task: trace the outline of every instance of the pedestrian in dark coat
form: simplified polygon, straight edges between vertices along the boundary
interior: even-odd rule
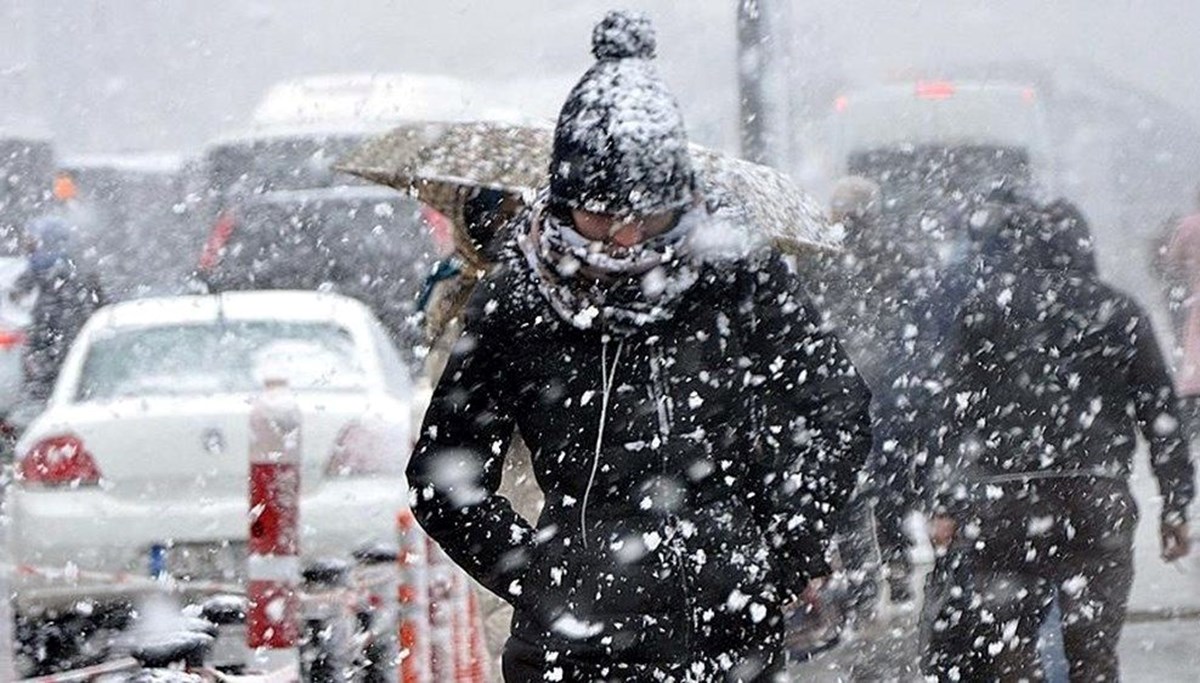
[[[28,269],[15,283],[13,296],[21,296],[36,293],[23,356],[24,382],[23,390],[27,399],[44,402],[50,395],[70,345],[92,313],[104,304],[104,296],[97,276],[80,268],[69,252],[70,226],[65,220],[53,215],[33,220],[25,233],[30,252]]]
[[[1098,280],[1088,227],[1076,208],[1060,200],[1037,212],[1013,210],[985,250],[985,274],[958,314],[958,348],[947,371],[948,438],[934,500],[933,541],[943,552],[927,593],[925,665],[929,674],[948,680],[1041,679],[1036,643],[1037,630],[1056,598],[1061,609],[1064,646],[1074,681],[1117,681],[1117,650],[1132,578],[1132,543],[1138,512],[1127,483],[1139,434],[1147,440],[1163,501],[1161,524],[1164,559],[1175,560],[1188,552],[1186,509],[1193,497],[1194,473],[1186,442],[1181,437],[1175,395],[1148,317],[1131,298]]]
[[[910,269],[903,262],[895,232],[885,225],[881,190],[875,182],[852,175],[837,182],[831,201],[831,219],[845,229],[842,252],[827,258],[825,302],[850,357],[872,390],[874,448],[865,469],[866,473],[839,525],[838,552],[847,580],[853,617],[868,621],[875,612],[881,578],[886,578],[890,600],[897,603],[911,601],[909,548],[912,544],[903,526],[915,500],[910,482],[915,439],[908,434],[915,423],[905,390],[912,367],[904,362],[905,302],[896,300]]]
[[[506,681],[767,681],[782,675],[783,604],[796,600],[810,580],[828,573],[823,558],[832,518],[846,498],[870,446],[867,389],[781,259],[766,251],[722,252],[730,228],[709,216],[696,188],[679,108],[653,70],[654,35],[644,17],[612,12],[594,31],[595,64],[568,98],[557,127],[549,190],[515,223],[516,243],[479,284],[468,305],[465,328],[434,395],[408,472],[417,519],[454,561],[516,609],[504,660]],[[527,524],[497,492],[504,456],[515,427],[529,446],[545,505],[536,525]]]

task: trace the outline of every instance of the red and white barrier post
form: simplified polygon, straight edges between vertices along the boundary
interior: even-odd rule
[[[15,621],[10,598],[11,592],[12,555],[10,551],[9,538],[9,529],[11,525],[6,524],[0,530],[0,681],[16,680],[16,670],[14,653],[15,635],[13,625]]]
[[[429,589],[430,657],[433,678],[437,681],[454,681],[458,673],[458,662],[455,655],[454,611],[456,606],[454,596],[453,566],[440,547],[432,539],[428,539],[427,552],[427,561]]]
[[[488,672],[489,668],[487,660],[488,656],[485,640],[482,615],[475,587],[468,582],[468,622],[470,626],[469,642],[470,662],[468,673],[469,680],[473,683],[485,683],[489,677]]]
[[[451,575],[451,593],[453,641],[455,660],[455,681],[459,683],[466,683],[470,681],[471,659],[470,638],[471,620],[468,608],[468,594],[471,589],[465,576],[460,571],[454,571]]]
[[[386,681],[397,681],[400,655],[399,633],[400,551],[396,545],[376,545],[356,551],[354,555],[360,569],[368,576],[363,586],[365,590],[364,601],[359,606],[359,618],[362,623],[369,623],[371,641],[363,655],[368,662],[368,670],[372,673],[364,675],[365,679],[374,674]]]
[[[419,528],[410,509],[406,508],[398,514],[398,526],[400,550],[398,558],[400,577],[397,594],[398,604],[398,633],[400,653],[400,683],[429,683],[434,680],[431,673],[429,588],[426,538]]]
[[[299,676],[299,587],[301,580],[299,552],[299,516],[301,463],[300,440],[301,421],[299,409],[285,381],[272,378],[265,381],[265,389],[253,402],[250,415],[250,523],[248,549],[248,584],[247,645],[251,652],[251,669],[272,672],[293,668]]]
[[[484,683],[487,677],[485,647],[482,628],[482,620],[474,585],[468,576],[460,570],[453,570],[450,577],[452,597],[449,601],[452,613],[455,683]]]

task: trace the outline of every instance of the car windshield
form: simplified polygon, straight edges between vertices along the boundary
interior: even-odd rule
[[[76,392],[76,401],[91,401],[150,395],[203,395],[252,392],[261,387],[264,380],[273,376],[286,378],[292,388],[302,391],[362,391],[366,381],[353,340],[347,330],[330,323],[297,323],[270,321],[231,321],[220,325],[202,324],[177,324],[113,331],[91,341]]]

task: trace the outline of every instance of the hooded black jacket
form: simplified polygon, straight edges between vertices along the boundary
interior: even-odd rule
[[[764,261],[706,265],[670,320],[621,337],[571,327],[553,313],[524,264],[504,262],[480,283],[469,305],[466,328],[435,391],[408,473],[417,519],[446,552],[482,584],[516,607],[510,646],[576,661],[653,666],[724,659],[726,669],[744,659],[777,657],[783,629],[779,604],[799,594],[809,578],[823,574],[827,521],[847,497],[870,446],[869,393],[780,258],[771,255]],[[547,503],[534,529],[497,492],[505,451],[516,426],[533,453],[533,468]]]
[[[63,259],[50,268],[39,271],[27,270],[15,283],[14,290],[23,294],[36,289],[37,295],[32,311],[23,358],[24,390],[28,398],[43,401],[49,398],[64,360],[75,338],[91,315],[107,303],[97,275],[80,270],[72,260]]]
[[[1126,484],[1139,434],[1150,444],[1151,464],[1163,498],[1163,516],[1181,521],[1194,492],[1194,471],[1181,430],[1173,387],[1148,318],[1132,299],[1098,279],[1086,224],[1067,204],[1052,204],[1044,212],[1015,214],[992,241],[983,273],[957,316],[958,349],[948,355],[944,467],[937,468],[936,510],[961,517],[999,552],[1019,562],[1026,549],[1019,540],[1051,523],[1072,529],[1069,542],[1082,548],[1110,539],[1122,545],[1129,543],[1138,512]]]

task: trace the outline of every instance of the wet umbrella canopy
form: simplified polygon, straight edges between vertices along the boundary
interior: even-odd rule
[[[364,144],[336,165],[335,169],[411,193],[445,215],[453,217],[463,191],[484,188],[509,192],[519,196],[544,182],[551,131],[540,128],[489,122],[452,123],[422,122],[401,126]]]
[[[334,168],[411,193],[456,222],[466,191],[481,188],[503,191],[525,201],[547,183],[553,131],[548,128],[489,122],[448,123],[430,122],[404,125],[359,147]],[[752,239],[769,239],[783,252],[795,254],[839,248],[840,234],[825,216],[818,204],[781,172],[693,145],[692,153],[700,181],[700,191],[713,213],[747,232]]]

